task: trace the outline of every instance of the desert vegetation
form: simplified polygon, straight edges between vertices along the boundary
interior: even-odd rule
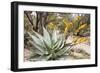
[[[24,61],[33,61],[31,62],[38,61],[42,61],[59,60],[70,60],[85,59],[89,59],[91,54],[90,53],[90,20],[90,14],[76,13],[67,13],[53,12],[49,12],[31,11],[24,11]]]

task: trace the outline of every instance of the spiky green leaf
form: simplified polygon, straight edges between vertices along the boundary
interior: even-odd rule
[[[49,33],[44,27],[43,29],[43,37],[45,42],[49,45],[51,45],[51,38]]]

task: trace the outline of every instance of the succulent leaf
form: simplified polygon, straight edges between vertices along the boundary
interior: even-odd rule
[[[32,43],[36,49],[35,48],[35,53],[43,57],[47,60],[56,60],[61,57],[58,56],[62,56],[63,58],[63,55],[67,52],[69,48],[67,47],[70,45],[66,45],[65,42],[64,37],[62,35],[58,36],[55,30],[53,32],[51,36],[50,34],[44,27],[43,30],[43,36],[34,31],[33,30],[34,35],[33,35],[29,33],[28,32],[29,35],[32,39],[33,40],[29,42]]]

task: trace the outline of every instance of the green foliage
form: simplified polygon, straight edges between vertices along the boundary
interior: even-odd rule
[[[90,14],[74,13],[51,12],[47,12],[33,11],[25,11],[24,14],[24,48],[29,50],[30,51],[29,54],[31,56],[27,56],[27,59],[33,61],[40,61],[41,59],[46,60],[56,60],[64,58],[62,59],[68,59],[68,56],[72,56],[68,53],[71,51],[67,49],[73,48],[70,45],[70,44],[74,46],[75,45],[82,43],[86,43],[84,44],[90,43]],[[71,54],[75,56],[75,55],[78,56],[77,53]],[[69,45],[65,43],[65,40],[68,44],[69,42]],[[24,55],[27,55],[26,51],[25,52],[26,54]],[[82,54],[82,53],[83,52],[79,53]],[[81,48],[80,46],[79,49]],[[75,47],[74,50],[76,49]],[[31,53],[32,51],[32,55]],[[46,28],[43,28],[44,27]]]
[[[28,32],[29,36],[32,38],[32,42],[30,39],[30,43],[33,44],[34,48],[35,46],[35,51],[34,49],[33,54],[34,52],[36,57],[38,55],[40,57],[44,57],[46,61],[47,60],[56,60],[64,56],[64,54],[65,56],[67,52],[68,53],[69,48],[70,50],[70,46],[69,45],[65,43],[64,37],[61,35],[57,35],[56,31],[54,30],[52,34],[50,34],[44,27],[43,30],[43,36],[42,36],[36,32],[34,30],[33,33],[34,33],[32,36],[32,34]]]
[[[63,19],[63,23],[65,28],[64,29],[64,34],[66,35],[70,35],[68,34],[73,33],[73,35],[77,36],[81,36],[81,35],[85,36],[86,33],[88,36],[89,32],[91,31],[87,30],[89,28],[89,24],[85,23],[83,23],[81,19],[82,19],[82,16],[78,16],[74,18],[70,21]],[[87,33],[87,32],[88,32],[88,33]]]

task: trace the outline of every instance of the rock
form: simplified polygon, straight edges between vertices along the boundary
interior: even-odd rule
[[[90,47],[91,46],[84,43],[79,43],[81,44],[78,44],[72,47],[73,50],[76,51],[74,50],[79,50],[79,49],[84,51],[88,54],[92,53],[91,52]]]
[[[29,57],[30,57],[31,51],[30,50],[25,48],[24,51],[24,61],[28,61]]]

